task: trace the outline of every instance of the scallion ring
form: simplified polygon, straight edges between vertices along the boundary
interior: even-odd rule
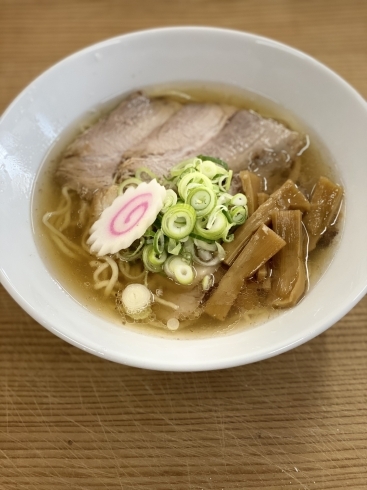
[[[205,275],[202,281],[202,287],[204,291],[208,291],[213,287],[214,283],[214,277],[211,273],[210,275]]]
[[[222,167],[220,167],[213,162],[209,160],[204,160],[206,161],[200,161],[200,163],[197,167],[198,171],[207,176],[208,178],[213,179],[217,174],[221,173],[220,170],[225,171]]]
[[[192,183],[204,185],[206,187],[210,189],[212,188],[212,183],[210,179],[204,175],[199,172],[195,171],[187,174],[182,177],[178,183],[178,192],[182,199],[185,201],[189,190],[188,185]]]
[[[211,213],[215,206],[216,206],[217,200],[216,196],[212,189],[208,188],[203,185],[200,185],[190,190],[185,201],[189,204],[195,209],[197,217],[205,216]]]
[[[177,203],[177,195],[175,191],[171,189],[169,189],[166,191],[166,195],[163,204],[163,208],[161,209],[161,213],[165,213],[168,209]]]
[[[204,266],[214,266],[219,264],[225,257],[225,251],[221,244],[217,242],[214,243],[216,253],[212,253],[215,251],[207,251],[199,249],[197,253],[194,248],[193,252],[193,260],[194,262]]]
[[[145,243],[145,238],[141,237],[139,241],[139,243],[137,239],[129,248],[122,250],[116,254],[121,261],[132,261],[138,258],[142,255],[143,249],[143,247]]]
[[[238,193],[232,197],[230,201],[230,205],[235,206],[243,206],[243,207],[247,205],[247,198],[244,194],[240,193]]]
[[[153,246],[155,253],[159,255],[163,253],[165,245],[165,237],[163,231],[160,229],[155,233],[153,241]]]
[[[176,240],[172,238],[169,238],[167,249],[168,253],[173,255],[177,255],[180,253],[182,246],[181,242]]]
[[[229,190],[231,183],[233,173],[231,169],[228,173],[228,174],[221,175],[218,179],[218,186],[221,192],[226,192]]]
[[[160,256],[156,255],[152,244],[144,246],[143,254],[142,258],[146,269],[151,272],[159,272],[162,270],[162,266],[167,259],[167,253],[164,251]]]
[[[180,284],[184,285],[188,285],[192,283],[195,276],[195,272],[192,266],[185,261],[179,256],[174,256],[176,257],[171,257],[165,262],[164,267],[164,272],[170,277]]]
[[[228,205],[230,202],[232,198],[232,195],[228,193],[222,193],[217,196],[217,204],[220,205]]]
[[[135,173],[136,178],[140,179],[142,181],[150,180],[154,179],[158,180],[158,177],[147,167],[141,167],[137,169]],[[147,177],[148,176],[149,179],[144,179],[143,177],[144,173]]]
[[[210,251],[202,249],[198,249],[197,256],[205,263],[209,262],[213,257],[213,255]]]
[[[230,213],[232,218],[232,222],[236,225],[240,225],[244,223],[246,221],[248,213],[247,211],[247,207],[239,206],[235,206],[229,210]]]
[[[215,252],[217,249],[217,247],[216,242],[210,243],[207,242],[196,238],[194,238],[194,243],[198,249],[200,249],[207,250],[211,252]]]
[[[199,218],[196,223],[194,231],[198,235],[204,238],[211,240],[218,240],[224,237],[227,233],[228,226],[230,226],[225,216],[222,212],[218,212],[215,216],[211,223],[210,229],[207,228],[208,219],[204,218]]]
[[[227,209],[226,206],[222,205],[217,205],[219,206],[216,206],[208,217],[208,220],[206,226],[207,229],[211,229],[217,215],[222,212],[225,212],[225,217]]]
[[[192,167],[192,168],[196,168],[196,165],[202,161],[199,158],[195,157],[183,161],[177,164],[170,169],[170,174],[175,177],[180,176],[185,169]]]
[[[228,167],[227,163],[222,160],[221,159],[209,156],[206,156],[201,154],[196,157],[200,159],[203,161],[208,160],[213,162],[221,166],[227,170],[228,172]]]
[[[123,194],[124,190],[129,187],[131,186],[136,187],[140,184],[142,183],[141,179],[133,177],[132,177],[123,181],[118,187],[118,195],[119,195]]]
[[[194,228],[196,220],[196,213],[193,207],[187,204],[176,204],[176,205],[169,208],[169,209],[163,216],[161,225],[163,233],[167,236],[176,240],[180,240],[190,234]]]

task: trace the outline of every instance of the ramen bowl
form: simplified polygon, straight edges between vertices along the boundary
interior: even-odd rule
[[[190,27],[177,27],[137,32],[114,38],[89,47],[63,60],[45,72],[25,89],[3,114],[0,124],[0,267],[2,285],[27,313],[51,332],[81,349],[113,361],[143,368],[177,371],[196,371],[232,367],[261,360],[282,353],[307,341],[324,331],[349,311],[365,293],[367,285],[367,229],[361,220],[367,207],[365,184],[367,180],[367,104],[356,91],[332,71],[307,55],[274,41],[246,33],[212,28]],[[39,169],[50,149],[70,125],[100,104],[142,87],[183,82],[214,83],[228,85],[264,96],[283,107],[313,131],[327,151],[345,190],[344,222],[339,242],[331,262],[318,281],[297,306],[256,327],[237,330],[231,334],[186,340],[153,336],[112,323],[95,314],[72,297],[51,273],[36,245],[32,219],[32,194]]]

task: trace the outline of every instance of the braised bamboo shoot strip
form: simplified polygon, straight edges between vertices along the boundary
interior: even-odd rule
[[[269,199],[260,206],[245,223],[236,230],[233,242],[223,244],[227,255],[224,261],[227,265],[231,265],[250,238],[253,233],[263,224],[268,224],[271,220],[272,212],[276,209],[298,209],[302,211],[308,211],[310,208],[310,203],[294,183],[293,181],[288,180],[276,191],[270,195]]]
[[[264,263],[258,270],[255,277],[261,290],[268,291],[271,289],[271,270],[269,264],[270,263]]]
[[[205,306],[205,312],[214,318],[221,320],[225,319],[231,307],[242,288],[245,279],[253,276],[257,270],[280,250],[287,243],[273,231],[265,225],[261,225],[223,277],[217,288],[208,300]]]
[[[276,307],[283,308],[294,306],[301,298],[305,292],[307,275],[304,255],[303,250],[303,236],[302,213],[298,210],[277,210],[273,212],[272,221],[273,229],[287,244],[272,258],[272,305]]]
[[[288,176],[288,179],[292,180],[295,182],[297,182],[299,178],[301,170],[301,159],[299,156],[295,161],[291,168],[290,172]]]
[[[258,206],[258,193],[260,192],[261,184],[261,180],[259,176],[254,173],[247,171],[249,170],[243,170],[239,174],[241,181],[243,191],[247,198],[248,216],[251,216]]]
[[[310,210],[305,215],[303,219],[305,225],[309,236],[309,251],[312,251],[315,247],[322,234],[324,233],[335,218],[339,210],[343,194],[343,188],[339,185],[335,184],[325,177],[321,176],[319,179],[313,191],[310,204],[311,204]]]
[[[269,264],[265,263],[259,268],[256,274],[256,280],[259,282],[263,282],[269,275],[270,270],[269,269]]]
[[[259,192],[257,196],[258,204],[258,206],[261,206],[264,202],[268,200],[270,196],[269,195],[268,193],[264,192]]]

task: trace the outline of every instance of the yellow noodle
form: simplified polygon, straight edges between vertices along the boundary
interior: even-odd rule
[[[117,283],[118,279],[119,270],[117,265],[115,261],[111,258],[105,255],[101,260],[105,261],[103,264],[98,261],[94,261],[90,262],[90,266],[97,266],[97,268],[93,274],[93,279],[95,283],[94,288],[98,290],[99,289],[105,288],[104,295],[109,296]],[[109,266],[112,272],[111,277],[105,280],[100,280],[98,276],[108,269]]]
[[[71,204],[71,200],[68,194],[69,190],[67,186],[63,186],[61,193],[61,197],[58,206],[56,210],[52,212],[52,218],[56,218],[53,223],[54,227],[62,231],[65,229],[64,223],[68,224],[68,220],[70,223]]]
[[[51,238],[62,252],[69,257],[75,259],[77,258],[77,255],[70,251],[58,236],[52,234],[51,237]]]
[[[81,242],[81,246],[89,255],[90,253],[90,248],[88,244],[87,245],[87,241],[89,233],[89,226],[87,226],[82,236]]]
[[[155,303],[156,302],[162,304],[175,310],[178,310],[179,308],[179,306],[169,301],[163,300],[165,299],[160,298],[156,295],[153,295]]]
[[[63,220],[61,225],[59,228],[60,232],[64,230],[69,226],[71,218],[71,198],[69,194],[69,190],[65,185],[62,189],[62,194],[65,199],[66,203],[65,206],[66,210],[64,214]]]
[[[102,280],[104,281],[99,281],[95,283],[94,288],[94,289],[98,290],[104,288],[109,284],[109,280]]]
[[[70,248],[75,251],[79,253],[84,254],[84,250],[80,247],[72,242],[61,232],[52,225],[49,221],[49,219],[53,216],[53,212],[49,212],[44,215],[42,219],[43,223],[49,228],[53,235],[58,237]]]
[[[105,296],[109,296],[118,280],[119,269],[115,261],[110,257],[106,256],[104,258],[110,266],[112,270],[112,274],[108,284],[104,292]]]
[[[102,272],[108,267],[108,263],[105,262],[105,263],[100,264],[94,272],[93,275],[93,279],[95,282],[96,284],[99,280],[99,277]]]
[[[145,272],[144,270],[139,274],[135,276],[130,274],[129,272],[130,266],[129,262],[125,262],[120,260],[118,264],[119,269],[123,276],[127,278],[128,279],[135,280],[139,280],[144,276]]]

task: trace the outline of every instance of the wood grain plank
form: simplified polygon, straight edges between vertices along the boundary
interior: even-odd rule
[[[166,373],[142,370],[119,365],[94,357],[67,344],[38,325],[0,288],[0,488],[5,490],[124,489],[194,490],[247,489],[366,489],[367,474],[367,298],[363,299],[350,313],[324,334],[292,351],[260,363],[222,371],[201,373]],[[63,57],[87,45],[131,30],[168,25],[210,25],[246,30],[274,38],[303,50],[329,65],[367,96],[367,3],[363,0],[242,0],[155,0],[66,0],[62,2],[41,0],[0,0],[0,112],[4,109],[24,86],[46,68]]]

